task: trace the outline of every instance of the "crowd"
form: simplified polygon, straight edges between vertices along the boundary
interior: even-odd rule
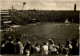
[[[79,12],[78,11],[74,12],[74,11],[46,11],[46,10],[9,10],[9,14],[8,15],[6,15],[7,17],[5,17],[3,18],[4,14],[1,14],[2,17],[1,17],[1,24],[2,26],[1,26],[1,29],[9,28],[10,26],[14,24],[19,24],[19,25],[26,25],[26,24],[30,24],[30,23],[37,23],[37,22],[61,22],[61,23],[64,23],[65,20],[68,18],[68,19],[70,22],[73,22],[73,23],[79,23]],[[11,23],[6,23],[5,25],[3,22],[5,21],[12,21]],[[7,16],[10,15],[10,18]],[[74,16],[76,16],[75,18]],[[8,17],[8,18],[7,17]]]
[[[50,39],[46,42],[40,43],[42,44],[36,43],[34,44],[36,45],[31,44],[31,42],[27,41],[27,42],[24,46],[18,37],[17,39],[16,37],[16,41],[15,43],[11,37],[9,40],[9,42],[5,43],[7,42],[3,40],[1,43],[1,54],[21,54],[22,55],[23,54],[28,56],[32,54],[40,55],[38,54],[43,55],[55,55],[62,54],[66,56],[71,55],[79,55],[79,45],[76,40],[68,41],[67,40],[65,45],[63,45],[60,43],[57,44],[59,45],[55,45],[54,41],[51,39]]]
[[[41,11],[37,10],[33,11],[30,11],[26,10],[28,11],[24,10],[26,11],[15,10],[13,11],[9,11],[9,12],[11,16],[12,21],[17,24],[23,24],[30,23],[34,23],[33,19],[36,19],[36,22],[63,22],[67,19],[66,18],[70,19],[71,23],[73,18],[74,22],[76,21],[77,24],[78,18],[79,20],[77,13],[78,15],[78,12],[74,13],[76,12],[68,11],[47,11],[43,10]],[[75,17],[74,16],[76,16],[76,20]],[[73,14],[73,15],[72,16],[72,14]]]

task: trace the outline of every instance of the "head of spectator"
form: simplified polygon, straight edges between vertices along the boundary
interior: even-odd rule
[[[35,47],[40,46],[38,45],[40,44],[36,43]]]
[[[49,43],[52,44],[54,44],[54,41],[51,39],[49,39]]]
[[[26,44],[26,45],[30,45],[31,44],[29,40]]]
[[[61,43],[58,43],[58,46],[61,47]]]
[[[1,40],[1,47],[5,47],[5,43],[6,43],[4,39],[2,42]]]
[[[73,47],[77,46],[77,42],[74,38],[72,41],[72,45]]]
[[[9,39],[9,43],[13,43],[13,39]]]
[[[16,38],[16,39],[17,44],[20,40],[19,38]]]
[[[43,42],[43,46],[46,45],[48,44],[45,42]]]
[[[13,37],[8,37],[10,39]]]
[[[8,38],[8,40],[13,39],[10,35]]]
[[[66,45],[69,45],[70,43],[70,41],[66,41]]]
[[[5,40],[3,40],[2,39],[1,44],[5,44]]]

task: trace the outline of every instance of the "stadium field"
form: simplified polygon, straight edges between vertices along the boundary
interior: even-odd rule
[[[21,33],[25,36],[27,37],[20,37],[20,38],[24,45],[27,41],[31,41],[32,43],[39,42],[40,43],[41,42],[48,41],[48,39],[52,38],[54,40],[55,44],[58,44],[59,42],[63,44],[66,44],[64,43],[68,40],[77,39],[79,34],[79,24],[73,23],[68,24],[64,23],[42,23],[38,24],[28,24],[24,26],[19,27],[21,28],[17,28],[14,30]]]

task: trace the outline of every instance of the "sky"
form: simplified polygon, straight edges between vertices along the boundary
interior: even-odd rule
[[[32,9],[45,10],[73,10],[74,8],[74,4],[78,5],[77,6],[77,10],[80,10],[80,0],[0,0],[1,8],[2,9],[11,9],[13,5],[13,9],[14,8],[18,10],[22,10],[23,4],[23,2],[27,3],[25,4],[23,9],[25,10]]]

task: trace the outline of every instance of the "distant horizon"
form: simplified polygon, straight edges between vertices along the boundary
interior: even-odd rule
[[[61,10],[66,11],[64,10],[68,11],[70,10],[74,11],[74,7],[73,9],[43,9],[35,8],[31,9],[29,8],[27,9],[22,9],[25,10],[35,10],[33,9],[38,10]],[[3,9],[1,8],[0,10],[9,10],[13,8],[6,9]],[[16,7],[16,10],[23,10],[21,9],[17,9]],[[79,10],[80,10],[80,9],[77,9],[76,7],[76,11]],[[15,9],[15,8],[14,7],[14,9]]]
[[[53,11],[75,11],[73,10],[54,10],[42,9],[24,9],[27,10],[42,10]],[[1,10],[13,10],[11,9],[0,9]],[[17,10],[22,10],[20,9],[14,9]],[[80,11],[80,10],[76,10],[76,11]],[[24,10],[23,9],[23,11],[24,11]]]

